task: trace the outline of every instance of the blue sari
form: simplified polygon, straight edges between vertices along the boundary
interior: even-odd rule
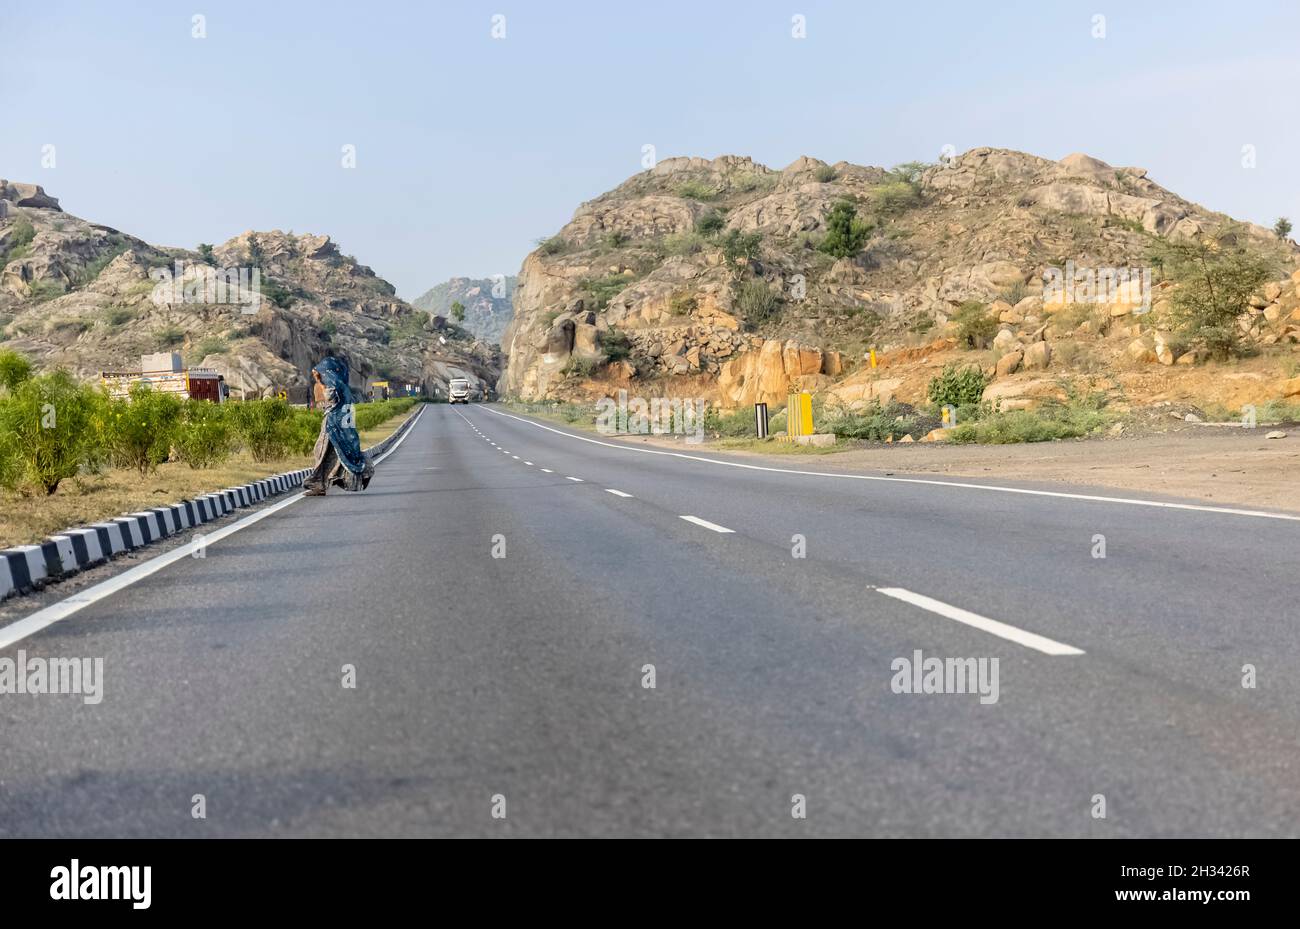
[[[340,463],[349,473],[334,481],[350,491],[364,488],[373,472],[373,467],[361,448],[355,421],[354,398],[348,383],[348,367],[341,359],[331,357],[322,360],[315,368],[325,389],[324,415],[322,426],[322,437],[327,437]]]

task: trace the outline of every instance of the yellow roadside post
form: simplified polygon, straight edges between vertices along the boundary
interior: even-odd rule
[[[872,369],[877,369],[877,357],[875,348],[871,346],[869,354],[870,361],[870,365]]]
[[[787,435],[791,440],[798,436],[812,435],[814,431],[812,413],[811,395],[805,391],[797,394],[789,394],[787,400]]]

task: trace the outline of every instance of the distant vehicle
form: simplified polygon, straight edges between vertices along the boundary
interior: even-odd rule
[[[458,403],[462,403],[469,404],[471,397],[470,384],[466,378],[454,378],[449,381],[448,392],[449,403],[453,404]]]

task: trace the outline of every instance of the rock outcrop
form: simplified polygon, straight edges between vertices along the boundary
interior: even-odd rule
[[[1142,273],[1154,239],[1194,239],[1224,231],[1232,222],[1157,185],[1142,168],[1116,167],[1079,153],[1054,161],[1012,151],[979,147],[938,165],[880,169],[802,157],[778,171],[737,156],[667,159],[578,208],[571,221],[524,260],[514,298],[514,316],[501,341],[508,356],[501,392],[524,398],[576,398],[601,392],[602,379],[647,378],[657,389],[688,390],[724,406],[783,399],[788,389],[814,387],[852,404],[897,395],[910,401],[924,400],[925,376],[862,369],[866,348],[917,370],[955,360],[962,347],[917,351],[956,332],[951,318],[967,300],[986,304],[997,327],[982,341],[998,353],[984,364],[990,378],[1069,376],[1084,340],[1104,343],[1100,354],[1163,367],[1191,366],[1197,361],[1159,322],[1169,309],[1168,285],[1155,280],[1150,288],[1109,290],[1103,298],[1051,294],[1052,275],[1078,269]],[[1300,307],[1289,279],[1263,290],[1242,325],[1258,341],[1300,342]],[[847,199],[871,228],[859,252],[838,259],[819,250],[833,207]],[[1294,268],[1300,250],[1258,225],[1234,224],[1237,234]]]

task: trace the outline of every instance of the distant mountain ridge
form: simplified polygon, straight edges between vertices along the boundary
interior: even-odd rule
[[[452,304],[458,300],[466,308],[465,319],[459,325],[479,339],[491,344],[498,344],[513,315],[512,300],[517,278],[512,275],[501,275],[483,279],[454,277],[430,289],[411,302],[413,306],[438,316],[450,318]]]

